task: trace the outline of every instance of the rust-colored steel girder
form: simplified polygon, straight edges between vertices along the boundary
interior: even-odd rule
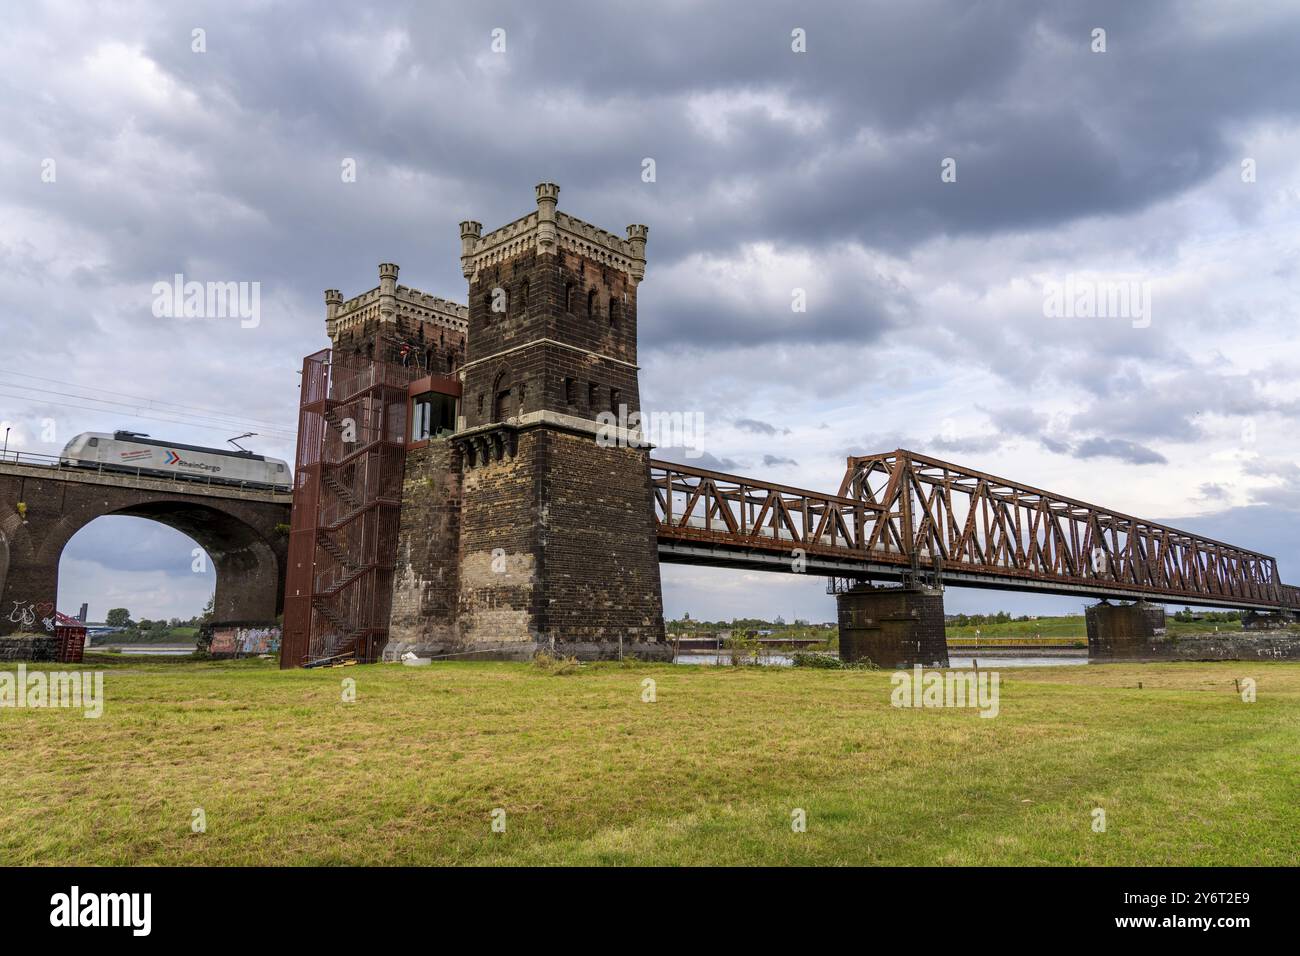
[[[801,558],[809,571],[847,576],[903,576],[938,572],[952,584],[1268,609],[1300,607],[1300,588],[1282,584],[1273,557],[901,449],[892,452],[850,457],[838,494],[825,494],[658,460],[649,463],[661,556],[666,560],[774,567]]]

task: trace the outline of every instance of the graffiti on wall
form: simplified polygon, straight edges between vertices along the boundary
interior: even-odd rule
[[[13,601],[13,607],[8,616],[8,621],[26,627],[33,627],[39,619],[47,631],[53,631],[55,626],[53,615],[54,605],[49,602],[39,604],[28,601]]]
[[[280,647],[281,631],[278,626],[252,627],[234,626],[218,626],[213,629],[210,653],[237,656],[258,654],[277,653]]]

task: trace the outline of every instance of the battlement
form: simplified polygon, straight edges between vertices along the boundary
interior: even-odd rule
[[[468,327],[468,306],[410,287],[396,284],[397,266],[383,263],[380,267],[381,285],[344,301],[338,290],[325,290],[326,330],[331,340],[336,340],[339,334],[371,321],[397,322],[399,317],[428,324],[464,335]]]
[[[465,277],[472,282],[482,269],[513,258],[523,252],[534,249],[540,253],[554,253],[558,248],[570,250],[594,261],[626,272],[638,283],[645,275],[645,247],[649,227],[639,224],[628,225],[626,239],[561,211],[556,208],[560,187],[552,183],[539,183],[536,188],[538,210],[483,235],[481,223],[466,220],[459,225],[462,244],[462,267]]]

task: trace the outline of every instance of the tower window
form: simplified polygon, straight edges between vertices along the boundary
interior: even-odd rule
[[[611,296],[609,303],[609,320],[611,325],[616,324],[619,318],[620,310],[620,304],[618,300]]]
[[[565,311],[572,314],[574,310],[574,288],[572,283],[565,283]]]
[[[421,441],[446,437],[455,431],[456,407],[456,399],[452,396],[430,392],[417,396],[413,401],[411,441]]]
[[[507,387],[497,392],[494,404],[493,415],[493,421],[503,421],[510,416],[510,407],[511,389]]]
[[[588,292],[587,301],[587,317],[594,317],[596,313],[595,311],[596,293],[594,289],[593,289]]]
[[[529,282],[525,279],[520,288],[519,303],[520,313],[526,317],[529,301]]]
[[[572,406],[576,404],[576,391],[574,378],[566,377],[564,380],[564,396],[566,405]]]
[[[618,414],[621,397],[621,393],[619,389],[615,388],[611,388],[609,393],[610,397],[610,410]]]
[[[588,396],[588,409],[594,412],[596,410],[599,400],[599,386],[595,383],[589,383]]]

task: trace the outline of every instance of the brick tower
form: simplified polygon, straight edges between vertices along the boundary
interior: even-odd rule
[[[615,657],[621,652],[650,658],[667,657],[648,458],[638,432],[599,426],[597,416],[609,411],[622,423],[639,410],[636,289],[645,273],[646,226],[630,225],[624,239],[557,210],[558,186],[544,182],[536,187],[537,210],[484,236],[478,222],[461,222],[462,268],[469,285],[468,326],[460,425],[450,442],[460,451],[461,487],[458,626],[463,647],[522,659],[544,649],[585,658]]]

